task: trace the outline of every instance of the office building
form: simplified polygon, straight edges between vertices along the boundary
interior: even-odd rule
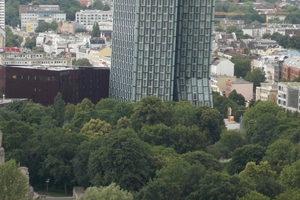
[[[53,104],[54,97],[55,97],[59,91],[62,95],[65,102],[76,104],[80,102],[85,98],[89,99],[95,104],[103,98],[108,98],[109,90],[109,73],[110,69],[107,67],[70,67],[64,66],[60,67],[42,66],[33,65],[29,66],[21,65],[0,65],[0,92],[6,95],[7,98],[26,98],[31,99],[35,102],[46,106]]]
[[[212,100],[210,84],[210,74],[211,54],[214,1],[210,0],[130,0],[125,2],[122,0],[115,0],[114,3],[112,54],[112,60],[110,86],[110,97],[122,101],[139,101],[142,97],[154,95],[165,101],[172,100],[186,100],[196,105],[205,105],[212,106]]]
[[[75,17],[76,22],[80,23],[81,24],[86,26],[87,25],[94,25],[95,22],[99,23],[100,22],[104,22],[111,21],[113,17],[113,11],[109,10],[111,11],[92,10],[82,10],[78,12],[77,11]]]
[[[280,106],[286,110],[300,112],[300,83],[298,82],[279,82],[278,84],[277,103]]]
[[[5,27],[5,0],[0,0],[0,28],[4,29]]]

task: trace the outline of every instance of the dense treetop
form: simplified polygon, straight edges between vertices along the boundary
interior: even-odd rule
[[[215,108],[203,107],[196,107],[186,102],[163,102],[155,97],[147,97],[138,102],[132,102],[120,103],[112,99],[103,99],[95,105],[89,99],[84,99],[76,105],[65,103],[61,94],[56,95],[53,105],[46,107],[30,101],[26,104],[16,101],[10,104],[0,111],[0,126],[4,134],[3,146],[6,150],[6,160],[14,159],[20,164],[29,168],[31,185],[37,190],[44,188],[44,181],[50,177],[49,189],[70,192],[73,186],[81,186],[88,188],[86,196],[80,198],[85,199],[91,197],[99,198],[106,195],[119,195],[121,199],[140,199],[144,200],[171,199],[185,200],[200,199],[286,199],[291,193],[298,196],[299,182],[298,177],[300,150],[299,117],[297,113],[285,112],[273,102],[255,102],[248,108],[238,104],[238,93],[228,98],[215,94],[213,96]],[[233,113],[238,121],[243,113],[244,132],[226,131],[223,120],[227,114],[227,107],[232,107]]]

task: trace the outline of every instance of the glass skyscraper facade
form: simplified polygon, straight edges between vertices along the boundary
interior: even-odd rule
[[[188,101],[196,105],[205,105],[212,106],[212,100],[209,77],[210,73],[212,33],[214,8],[214,0],[114,0],[114,8],[112,54],[112,60],[110,80],[110,97],[122,101],[137,101],[144,97],[153,95],[158,97],[164,101],[173,100],[177,101],[184,100]]]

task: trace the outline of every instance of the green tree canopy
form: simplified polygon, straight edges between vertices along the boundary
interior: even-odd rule
[[[135,130],[139,130],[142,126],[147,124],[149,125],[153,125],[161,123],[167,123],[169,117],[170,111],[167,106],[163,104],[161,100],[157,97],[153,96],[147,96],[149,97],[145,97],[140,101],[135,103],[134,112],[131,117],[131,119],[133,126]]]
[[[90,154],[88,165],[88,173],[92,184],[97,186],[102,185],[108,185],[113,182],[121,186],[120,187],[130,191],[137,191],[145,185],[153,173],[151,166],[152,166],[152,162],[151,157],[148,150],[143,143],[138,137],[136,133],[131,129],[120,129],[117,133],[107,134],[101,137],[101,147],[95,151]]]
[[[108,186],[104,187],[100,186],[100,187],[88,187],[84,194],[79,197],[79,200],[105,199],[106,200],[117,200],[115,199],[122,200],[133,200],[133,198],[132,194],[127,191],[122,190],[121,188],[114,183],[113,183]]]
[[[84,124],[84,125],[80,131],[80,133],[85,134],[91,136],[101,136],[110,132],[112,126],[104,121],[99,120],[101,119],[91,119],[88,123]]]
[[[253,91],[254,91],[257,89],[255,88],[261,85],[259,84],[265,82],[266,79],[265,74],[263,70],[259,68],[254,68],[252,72],[248,72],[245,78],[245,80],[246,80],[253,83]]]
[[[245,146],[238,148],[234,151],[232,155],[232,159],[228,167],[228,171],[230,175],[231,174],[240,173],[245,167],[248,162],[253,162],[258,163],[261,161],[265,154],[265,150],[262,146],[258,145],[245,145]]]
[[[234,74],[235,76],[245,78],[247,74],[247,73],[251,71],[251,60],[247,58],[244,58],[239,55],[237,56],[233,56],[231,60],[235,65],[234,66]]]
[[[100,37],[101,32],[99,26],[97,22],[95,23],[94,23],[91,35],[92,39],[94,37]]]
[[[245,196],[241,198],[237,198],[237,200],[270,200],[270,198],[266,196],[255,191],[251,191],[251,192],[246,194]]]
[[[24,199],[25,196],[29,190],[28,186],[27,185],[27,180],[20,170],[18,165],[15,160],[9,160],[9,161],[1,165],[0,166],[0,189],[1,193],[0,194],[0,198],[1,200]]]
[[[75,66],[92,66],[92,65],[88,59],[84,58],[80,59],[79,59],[73,62],[72,64]]]
[[[230,99],[234,102],[241,106],[245,106],[245,99],[243,95],[237,93],[235,89],[231,92],[230,93],[228,97]]]

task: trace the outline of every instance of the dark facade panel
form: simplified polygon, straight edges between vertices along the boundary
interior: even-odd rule
[[[53,104],[53,101],[58,92],[62,93],[63,98],[66,102],[76,104],[85,98],[90,99],[93,103],[97,103],[101,98],[108,98],[109,76],[109,68],[87,68],[83,67],[75,69],[57,70],[52,70],[16,67],[5,67],[5,93],[7,98],[26,98],[31,99],[35,102],[45,105],[49,105]]]

